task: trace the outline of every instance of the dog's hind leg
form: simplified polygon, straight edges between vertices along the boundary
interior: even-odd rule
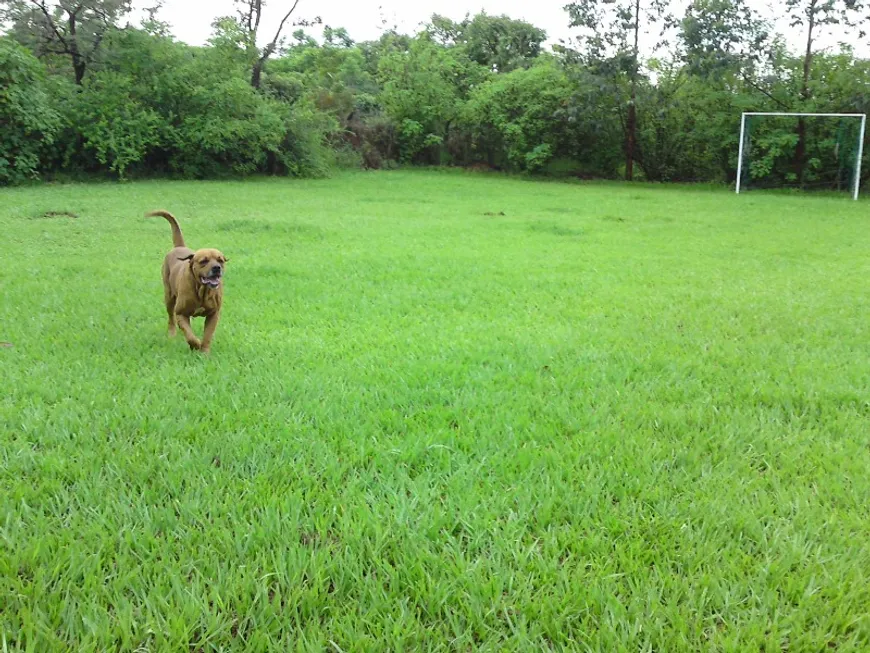
[[[175,336],[177,332],[176,324],[175,309],[176,298],[172,296],[168,289],[165,289],[165,304],[168,316],[168,335],[170,338]]]
[[[168,264],[168,260],[164,260],[162,268],[162,278],[164,290],[164,301],[168,316],[168,335],[170,338],[175,336],[177,332],[175,313],[175,307],[177,298],[173,293],[170,275],[170,269]]]

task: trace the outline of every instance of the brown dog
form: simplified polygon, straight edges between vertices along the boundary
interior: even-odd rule
[[[166,211],[153,211],[145,217],[164,217],[171,225],[174,247],[165,257],[162,268],[165,304],[168,315],[168,330],[170,338],[176,334],[176,323],[182,330],[191,349],[209,352],[214,333],[219,321],[222,302],[222,278],[227,259],[218,249],[202,249],[195,251],[186,246],[179,226],[174,216]],[[198,340],[191,327],[190,318],[202,316],[206,318],[202,341]]]

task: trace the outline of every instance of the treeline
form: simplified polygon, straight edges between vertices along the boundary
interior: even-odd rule
[[[794,54],[745,0],[694,0],[683,16],[673,16],[666,2],[586,0],[566,6],[566,19],[576,30],[576,42],[547,49],[545,32],[524,21],[482,14],[457,22],[437,16],[415,36],[386,31],[377,41],[355,43],[344,29],[324,28],[321,43],[307,35],[305,20],[274,35],[260,33],[261,1],[238,0],[238,15],[217,20],[209,44],[197,48],[174,40],[155,9],[141,26],[121,26],[130,10],[130,0],[3,0],[0,5],[7,32],[0,41],[0,184],[69,175],[213,177],[252,174],[317,176],[340,166],[379,168],[413,164],[472,166],[531,173],[673,181],[735,181],[741,111],[799,111],[861,113],[870,111],[870,60],[859,58],[844,44],[834,52],[818,47],[819,31],[832,25],[851,26],[856,40],[863,38],[861,5],[850,0],[790,0],[783,6],[805,37],[806,48]],[[857,153],[857,120],[786,119],[753,120],[747,182],[830,188],[848,186]],[[637,43],[652,34],[669,39],[644,59]],[[867,146],[863,174],[870,175]]]

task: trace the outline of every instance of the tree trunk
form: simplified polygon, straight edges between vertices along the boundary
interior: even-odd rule
[[[86,65],[84,61],[78,55],[73,55],[73,65],[75,81],[75,84],[81,86],[86,72]]]
[[[628,108],[628,113],[626,127],[627,131],[626,142],[626,163],[625,178],[628,182],[633,180],[633,173],[636,139],[636,106],[633,97]]]
[[[631,89],[626,126],[627,130],[626,139],[626,166],[625,177],[627,181],[632,181],[636,146],[637,117],[636,112],[637,87],[639,53],[638,45],[639,41],[640,0],[635,0],[634,44],[631,83]]]
[[[803,188],[804,184],[804,180],[806,157],[806,122],[804,117],[798,117],[797,134],[798,139],[795,152],[795,156],[794,167],[799,186]]]
[[[812,46],[813,42],[813,33],[815,24],[816,0],[810,3],[807,42],[803,65],[803,72],[800,96],[803,104],[810,98],[809,81],[813,56]],[[797,131],[798,142],[796,148],[794,166],[799,185],[803,188],[806,162],[806,149],[807,127],[805,118],[801,116],[798,120]],[[800,108],[805,111],[805,106]]]
[[[269,58],[276,50],[279,45],[282,32],[287,21],[295,10],[300,0],[295,0],[290,10],[286,13],[279,26],[272,41],[266,46],[253,66],[251,78],[251,84],[253,88],[259,90],[261,85],[262,72],[266,62]],[[255,0],[255,4],[250,7],[253,14],[248,15],[252,17],[255,16],[255,21],[252,26],[248,20],[248,34],[251,46],[256,49],[257,38],[262,10],[262,0]]]
[[[262,72],[264,64],[265,59],[259,58],[255,63],[252,70],[251,82],[252,88],[259,90],[261,86],[261,82]]]
[[[77,23],[75,13],[70,13],[67,20],[69,32],[69,52],[72,62],[74,72],[74,76],[76,85],[82,85],[86,70],[86,63],[79,50],[77,38]]]

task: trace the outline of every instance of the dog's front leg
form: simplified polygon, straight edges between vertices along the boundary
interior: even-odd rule
[[[208,353],[210,350],[211,342],[212,340],[219,321],[220,313],[216,312],[206,316],[201,349],[204,353]]]
[[[199,350],[202,345],[201,341],[197,338],[192,329],[190,322],[189,317],[184,315],[176,314],[177,321],[178,325],[185,334],[186,340],[191,349],[195,350]]]

